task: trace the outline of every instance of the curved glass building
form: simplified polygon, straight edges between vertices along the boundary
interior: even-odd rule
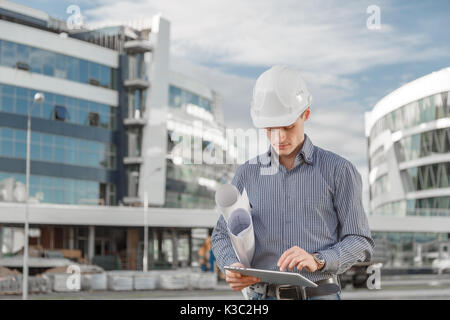
[[[446,68],[422,77],[404,85],[380,100],[370,112],[366,113],[366,134],[368,141],[369,174],[370,194],[370,207],[372,215],[398,216],[450,216],[450,93],[450,68]]]

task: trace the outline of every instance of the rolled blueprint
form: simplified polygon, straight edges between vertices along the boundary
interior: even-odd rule
[[[236,253],[241,263],[247,267],[249,267],[254,254],[254,234],[252,221],[250,213],[246,210],[242,208],[236,208],[231,214],[228,220],[227,226],[232,243]]]
[[[235,253],[239,260],[244,266],[249,267],[253,257],[255,244],[253,225],[250,210],[250,205],[245,188],[244,188],[242,196],[233,184],[226,184],[218,188],[215,195],[215,199],[219,210],[223,215],[226,222],[228,231]]]

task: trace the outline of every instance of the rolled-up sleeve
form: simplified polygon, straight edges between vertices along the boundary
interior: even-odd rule
[[[218,265],[220,269],[224,272],[224,266],[228,266],[239,261],[234,251],[230,237],[229,237],[225,219],[221,214],[211,236],[212,249]],[[241,192],[242,192],[244,185],[243,186],[244,181],[243,174],[244,169],[244,165],[240,165],[237,169],[233,179],[231,183]]]
[[[325,250],[319,251],[323,256],[325,261],[325,265],[320,271],[338,274],[343,273],[356,263],[370,261],[372,256],[375,245],[369,228],[368,220],[363,207],[362,200],[362,181],[361,176],[353,164],[345,160],[337,169],[335,180],[335,190],[333,199],[335,210],[337,214],[339,222],[339,242]]]

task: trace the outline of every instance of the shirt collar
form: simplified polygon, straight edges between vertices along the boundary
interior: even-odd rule
[[[303,159],[308,165],[313,165],[313,158],[314,146],[311,140],[306,133],[304,134],[305,138],[302,147],[298,153],[295,159],[294,163],[294,167],[301,163]],[[278,157],[276,157],[276,153],[271,144],[267,152],[261,155],[262,157],[263,163],[268,164],[273,162],[278,165]]]

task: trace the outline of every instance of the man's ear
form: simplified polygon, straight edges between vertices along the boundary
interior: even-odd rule
[[[310,107],[309,107],[302,113],[302,117],[304,121],[308,120],[310,115]]]

